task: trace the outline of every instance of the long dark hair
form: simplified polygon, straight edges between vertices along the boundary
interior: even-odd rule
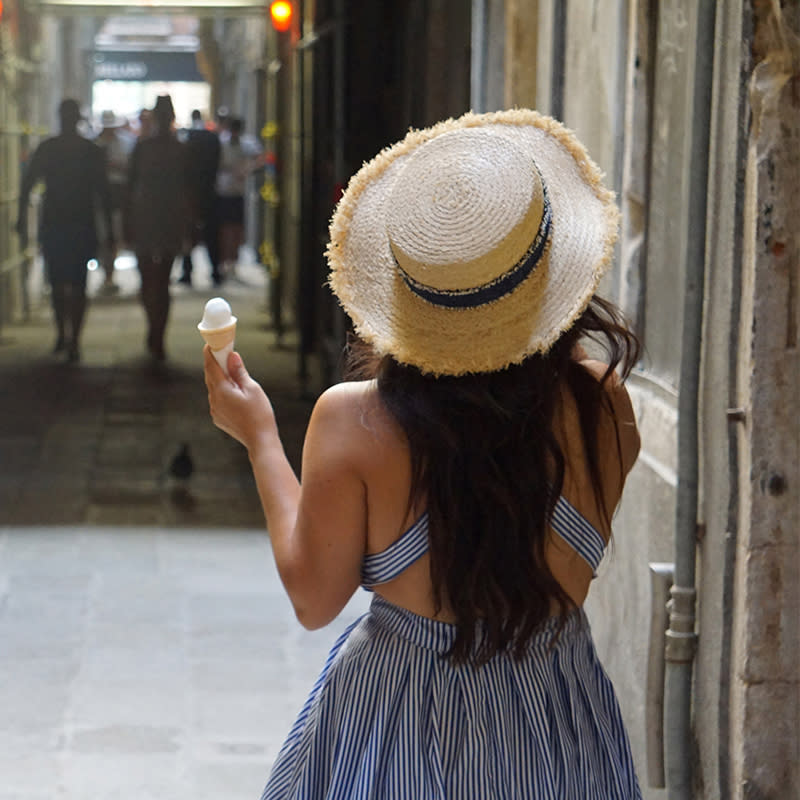
[[[446,604],[456,616],[457,634],[449,655],[457,664],[472,660],[481,665],[498,652],[510,650],[515,657],[521,657],[530,639],[551,614],[553,601],[559,606],[562,625],[570,606],[569,598],[552,575],[545,558],[549,520],[563,484],[565,457],[552,429],[559,397],[565,387],[575,399],[588,466],[600,508],[605,507],[597,437],[601,413],[614,413],[603,384],[618,367],[624,380],[639,357],[639,343],[614,306],[596,296],[574,325],[546,354],[532,355],[519,364],[497,372],[453,377],[427,375],[388,356],[370,360],[359,347],[352,350],[350,377],[376,377],[382,402],[402,427],[410,444],[412,471],[411,505],[424,498],[429,517],[430,567],[436,611]],[[573,347],[585,336],[603,345],[609,366],[601,383],[573,358]]]

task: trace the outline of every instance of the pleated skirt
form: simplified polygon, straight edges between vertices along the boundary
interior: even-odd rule
[[[455,627],[413,614],[375,595],[368,613],[353,624],[335,644],[272,769],[262,800],[629,800],[641,798],[628,741],[613,688],[597,657],[584,611],[574,610],[552,647],[557,621],[552,619],[534,639],[521,662],[500,654],[483,667],[455,666],[442,655],[453,644]]]

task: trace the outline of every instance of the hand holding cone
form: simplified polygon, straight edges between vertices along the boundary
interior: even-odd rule
[[[233,349],[236,330],[237,318],[232,315],[230,305],[222,297],[216,297],[209,300],[206,304],[203,317],[197,328],[212,351],[213,355],[227,376],[227,358]]]

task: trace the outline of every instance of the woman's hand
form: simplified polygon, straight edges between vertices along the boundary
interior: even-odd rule
[[[227,365],[230,377],[226,377],[207,344],[204,348],[204,369],[211,416],[215,425],[244,445],[250,453],[264,437],[276,436],[276,422],[271,404],[260,385],[250,377],[239,354],[234,352],[229,355]]]

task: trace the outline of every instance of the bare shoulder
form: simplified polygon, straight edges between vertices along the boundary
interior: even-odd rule
[[[380,409],[380,405],[376,386],[374,381],[349,381],[336,384],[325,390],[316,401],[311,419],[337,425],[351,425],[358,427],[362,425],[365,416],[373,416]]]
[[[387,447],[395,446],[399,437],[397,425],[381,402],[375,381],[351,381],[337,384],[327,389],[318,399],[313,410],[305,445],[319,446],[324,440],[324,449],[329,452],[334,450],[338,453],[337,460],[345,458],[363,463],[374,461]]]

